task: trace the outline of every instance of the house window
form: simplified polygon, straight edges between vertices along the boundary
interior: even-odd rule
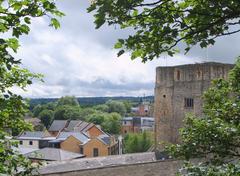
[[[184,101],[184,107],[187,108],[193,108],[194,106],[194,99],[192,98],[185,98]]]
[[[83,154],[84,152],[84,151],[83,147],[80,147],[80,154]]]
[[[98,148],[94,148],[93,151],[93,157],[95,157],[99,156],[99,152]]]
[[[128,124],[126,123],[128,122],[124,121],[124,125]]]
[[[23,141],[20,140],[19,143],[21,145],[23,145]]]
[[[29,141],[29,145],[33,145],[33,141]]]
[[[125,130],[124,132],[126,135],[127,131],[127,130]]]

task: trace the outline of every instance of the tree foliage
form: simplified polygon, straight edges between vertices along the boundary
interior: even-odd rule
[[[58,106],[68,105],[71,106],[79,106],[79,103],[77,99],[73,96],[64,96],[66,97],[62,97],[58,100],[57,105]]]
[[[84,120],[83,116],[82,118],[82,113],[80,107],[76,106],[64,105],[60,106],[56,106],[58,107],[55,109],[54,115],[54,119],[57,120]]]
[[[39,117],[41,121],[44,125],[47,129],[51,124],[53,120],[54,114],[55,113],[51,110],[48,110],[46,109],[42,111],[41,112],[39,115]]]
[[[127,134],[124,138],[124,152],[127,153],[132,153],[145,152],[150,148],[153,143],[152,135],[151,134],[144,131],[143,133],[135,134]]]
[[[203,162],[199,165],[195,165],[191,163],[187,163],[184,168],[188,171],[187,175],[210,176],[222,176],[229,175],[234,176],[240,175],[240,127],[240,58],[239,58],[233,70],[230,72],[228,80],[218,79],[214,81],[212,86],[204,95],[204,116],[200,118],[191,115],[186,118],[184,127],[181,131],[182,145],[169,145],[167,148],[173,156],[187,160],[198,157],[202,158]]]
[[[126,113],[126,111],[127,111],[124,103],[120,101],[116,101],[110,100],[106,102],[106,104],[109,108],[109,112],[108,110],[109,113],[116,112],[122,115],[123,117]]]
[[[143,0],[94,0],[90,7],[88,9],[89,12],[94,12],[96,28],[100,28],[103,24],[107,23],[109,25],[119,25],[123,29],[129,28],[134,29],[132,34],[126,39],[119,39],[115,46],[116,49],[120,49],[118,56],[122,55],[126,51],[131,51],[131,58],[134,59],[140,57],[143,62],[159,57],[161,53],[166,53],[172,57],[178,50],[177,45],[181,42],[186,44],[185,51],[188,52],[193,46],[198,44],[203,48],[214,44],[217,37],[233,34],[240,31],[239,23],[240,12],[238,0],[223,0],[219,1],[213,0],[204,0],[200,1],[192,0],[155,0],[151,1]]]
[[[114,113],[110,113],[106,115],[104,120],[102,124],[102,126],[103,130],[111,134],[119,134],[121,129],[121,115],[115,112]]]
[[[18,131],[29,130],[30,126],[26,124],[23,119],[24,116],[27,111],[27,105],[23,98],[12,91],[13,86],[24,90],[28,85],[32,84],[33,79],[41,77],[40,75],[31,73],[27,70],[20,67],[21,60],[14,58],[12,54],[14,52],[16,53],[20,45],[18,40],[21,35],[29,33],[31,21],[36,17],[48,16],[50,19],[50,24],[57,29],[60,26],[55,16],[63,16],[62,12],[58,11],[53,0],[0,0],[0,34],[1,32],[0,41],[0,157],[0,175],[16,175],[23,176],[32,175],[32,170],[34,169],[29,161],[24,157],[13,150],[13,146],[17,147],[17,143],[11,140],[11,133],[12,129],[17,129]]]

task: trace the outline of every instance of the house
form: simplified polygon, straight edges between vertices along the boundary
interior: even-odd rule
[[[27,157],[34,162],[43,161],[63,161],[77,159],[85,157],[84,155],[77,153],[75,153],[67,151],[61,149],[53,148],[44,148],[42,149],[28,153],[25,154],[26,158]]]
[[[114,155],[118,154],[118,142],[115,141],[115,138],[106,134],[104,134],[97,137],[93,138],[92,138],[87,142],[83,144],[80,145],[80,150],[82,154],[86,155],[86,157],[94,157],[103,156]]]
[[[154,118],[152,117],[124,117],[122,120],[121,132],[122,134],[133,133],[140,133],[144,131],[154,131]]]
[[[57,136],[60,132],[80,132],[85,134],[88,136],[92,137],[96,137],[105,133],[99,127],[92,123],[84,122],[86,121],[76,120],[54,120],[49,129],[49,133],[53,136]]]
[[[34,132],[28,131],[24,132],[23,132],[15,139],[19,141],[19,147],[22,148],[28,148],[39,149],[43,148],[48,147],[48,141],[55,139],[55,138],[50,135],[47,131],[36,131]]]
[[[56,138],[55,140],[49,141],[49,146],[52,147],[56,148],[60,148],[64,150],[73,152],[78,153],[80,153],[80,144],[83,144],[89,141],[90,140],[87,136],[82,133],[78,132],[61,132]]]
[[[91,157],[104,156],[118,154],[118,144],[115,140],[115,138],[107,134],[103,134],[96,137],[92,137],[88,136],[87,135],[80,132],[61,132],[56,138],[55,140],[49,141],[49,146],[62,149],[63,150],[82,154],[87,157]]]

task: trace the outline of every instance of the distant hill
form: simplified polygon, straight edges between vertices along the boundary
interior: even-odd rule
[[[109,100],[127,101],[129,101],[135,103],[139,103],[143,97],[123,97],[119,96],[121,97],[77,97],[78,100],[81,106],[92,106],[100,104],[104,104],[105,103]],[[31,99],[30,102],[30,108],[36,106],[38,104],[45,104],[51,102],[57,101],[59,99],[57,98],[38,98],[36,99]],[[153,102],[154,100],[154,96],[148,96],[144,97],[144,100]]]

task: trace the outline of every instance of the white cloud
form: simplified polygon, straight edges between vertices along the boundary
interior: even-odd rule
[[[88,6],[86,2],[75,0],[69,0],[59,2],[60,8],[68,15],[61,20],[62,26],[60,30],[55,30],[48,27],[48,18],[37,18],[32,25],[32,30],[29,36],[21,37],[22,45],[17,56],[22,59],[23,66],[37,73],[43,73],[45,76],[45,83],[36,83],[30,88],[28,92],[22,92],[21,94],[27,97],[57,97],[65,95],[88,96],[130,96],[128,95],[140,96],[144,94],[148,95],[153,94],[155,75],[155,68],[158,66],[186,64],[187,63],[202,62],[206,56],[206,50],[200,50],[196,47],[188,56],[180,55],[173,57],[162,57],[146,64],[141,63],[140,59],[130,60],[129,54],[125,54],[121,57],[117,59],[116,55],[117,51],[112,49],[114,41],[118,38],[129,35],[129,31],[124,31],[116,30],[111,27],[103,27],[103,29],[95,30],[94,27],[92,14],[87,14],[85,8]],[[209,57],[214,58],[219,57],[219,53],[228,55],[229,51],[224,51],[224,41],[220,40],[220,44],[213,48],[209,49]],[[237,49],[232,47],[231,53],[236,53]],[[224,57],[219,60],[223,61]]]

